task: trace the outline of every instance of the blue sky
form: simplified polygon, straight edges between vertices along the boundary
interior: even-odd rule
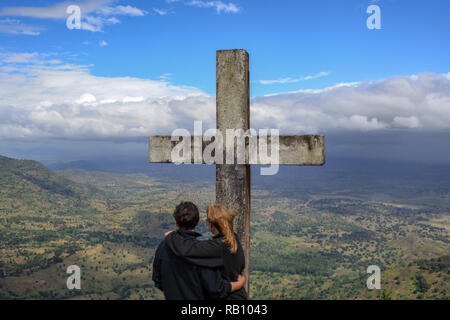
[[[157,79],[164,74],[170,73],[170,79],[174,84],[194,86],[210,94],[215,94],[215,53],[216,49],[245,48],[251,53],[252,96],[309,88],[323,88],[337,83],[380,79],[392,76],[415,74],[421,72],[447,73],[450,69],[449,48],[450,20],[450,1],[401,1],[397,0],[373,1],[348,0],[344,1],[329,0],[259,1],[223,1],[225,5],[232,3],[237,7],[237,12],[217,11],[215,7],[204,8],[185,4],[191,1],[171,1],[159,0],[133,1],[111,1],[111,6],[129,6],[137,8],[144,12],[144,16],[118,16],[120,23],[104,26],[102,32],[93,32],[85,30],[67,30],[64,19],[45,19],[33,17],[3,16],[3,20],[16,19],[24,24],[42,28],[39,35],[35,36],[0,33],[0,42],[3,50],[18,52],[54,52],[78,54],[74,62],[88,65],[93,64],[91,71],[94,75],[111,77],[126,76]],[[368,15],[365,10],[373,2],[381,8],[382,30],[369,30],[366,26]],[[33,6],[50,7],[62,1],[16,1],[2,1],[1,7]],[[306,81],[264,84],[257,82],[263,80],[299,79],[320,74],[328,75]],[[97,44],[105,40],[108,44],[102,47]],[[155,10],[162,11],[167,14],[159,15]]]
[[[305,134],[320,133],[345,136],[345,144],[330,146],[327,150],[359,154],[371,147],[363,137],[366,133],[379,137],[378,145],[397,134],[411,138],[405,158],[418,153],[413,143],[418,136],[440,138],[424,140],[436,142],[436,148],[428,146],[428,150],[441,150],[433,155],[428,151],[425,158],[443,162],[450,161],[450,36],[450,1],[346,0],[239,1],[235,0],[139,0],[26,1],[16,0],[0,2],[0,154],[41,159],[40,150],[52,150],[54,160],[67,153],[67,140],[77,146],[81,159],[101,148],[126,150],[130,147],[146,155],[145,139],[151,134],[169,134],[178,127],[192,130],[194,121],[204,121],[204,129],[215,127],[215,56],[218,49],[244,48],[250,53],[251,69],[251,127],[256,128],[279,128],[282,134]],[[81,8],[81,30],[69,30],[66,25],[68,6],[74,4]],[[377,5],[381,11],[381,30],[369,30],[366,23],[371,14],[366,12],[369,5]],[[370,156],[388,156],[391,152],[377,151]],[[355,137],[354,148],[348,145],[348,136]]]

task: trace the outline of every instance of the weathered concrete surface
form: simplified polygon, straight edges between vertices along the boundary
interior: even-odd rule
[[[177,141],[172,141],[172,136],[151,136],[149,142],[149,163],[173,163],[172,155],[172,151],[175,146],[181,142]],[[210,143],[210,142],[203,141],[202,142],[203,137],[194,137],[190,137],[191,141],[191,156],[184,159],[183,163],[190,163],[205,164],[203,157],[200,161],[196,157],[197,148],[202,155],[204,150]],[[201,141],[201,145],[197,146],[196,142]]]
[[[216,60],[216,103],[217,129],[225,133],[227,129],[240,129],[247,131],[250,127],[250,119],[249,54],[244,50],[225,50],[221,51],[217,51]],[[216,166],[216,202],[237,213],[235,220],[235,231],[239,238],[244,251],[246,264],[244,274],[247,280],[246,285],[246,289],[249,294],[250,237],[250,165],[229,165],[225,164]],[[226,137],[224,137],[224,142],[226,145]]]
[[[172,163],[171,154],[173,147],[172,142],[170,136],[151,136],[149,140],[149,163]]]
[[[269,164],[290,165],[319,166],[325,164],[325,143],[323,135],[281,135],[279,138],[279,162],[269,162],[270,159],[262,158],[258,156],[254,158],[249,157],[249,144],[246,140],[246,150],[245,164],[256,165],[271,165]],[[171,154],[173,147],[180,142],[172,142],[170,136],[151,136],[149,144],[149,162],[154,163],[172,163]],[[194,137],[191,137],[191,158],[185,158],[184,163],[196,163],[205,164],[203,157],[201,162],[194,158],[195,152],[194,145]],[[208,137],[207,142],[202,140],[201,154],[210,143],[212,137]],[[223,145],[224,154],[222,165],[226,160],[226,149]],[[271,137],[269,136],[267,140],[270,156],[270,151]],[[259,137],[256,137],[258,145],[259,143]],[[234,164],[238,164],[235,158]],[[254,159],[257,161],[252,161]]]
[[[325,164],[325,137],[322,135],[280,135],[279,140],[279,165],[300,165],[319,166]],[[258,164],[264,164],[263,162]]]

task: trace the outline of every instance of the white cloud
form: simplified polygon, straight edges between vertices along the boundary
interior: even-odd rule
[[[161,9],[155,8],[153,8],[153,11],[160,15],[164,15],[168,14],[168,12],[170,11]]]
[[[77,2],[67,1],[61,2],[50,6],[40,7],[15,6],[3,7],[0,11],[0,16],[28,17],[46,19],[66,19],[68,15],[66,9],[71,5],[76,5],[80,7],[82,15],[95,13],[105,16],[123,15],[138,16],[146,15],[146,12],[137,8],[129,6],[110,6],[118,0],[86,0]]]
[[[118,15],[141,16],[144,16],[147,12],[144,10],[139,9],[135,7],[132,7],[128,5],[126,6],[118,5],[120,6],[113,7],[109,6],[101,7],[98,11],[102,14],[107,16]]]
[[[361,82],[349,82],[347,83],[339,83],[329,87],[327,87],[320,89],[300,89],[295,91],[282,93],[285,94],[293,94],[297,93],[312,94],[317,94],[333,90],[338,88],[347,87],[354,87],[358,86]],[[268,94],[264,96],[266,97],[276,96],[280,95],[280,93],[276,93],[274,94]]]
[[[99,42],[99,45],[102,47],[106,46],[109,44],[105,41],[103,40]]]
[[[112,24],[116,24],[120,23],[120,20],[116,19],[118,18],[112,17],[110,18],[108,18],[107,21],[108,22]]]
[[[117,102],[117,100],[115,99],[105,99],[103,100],[102,101],[101,99],[100,104],[112,104]]]
[[[416,117],[415,116],[411,116],[409,117],[394,117],[394,124],[395,124],[401,127],[412,128],[420,128],[421,126],[420,120]]]
[[[104,27],[110,25],[112,25],[120,23],[120,22],[121,21],[114,17],[93,16],[89,15],[84,15],[86,16],[82,16],[81,27],[81,29],[90,31],[95,32],[103,32]]]
[[[188,5],[203,8],[214,8],[218,14],[223,12],[228,13],[238,13],[240,10],[236,5],[230,2],[231,3],[225,3],[221,1],[208,1],[192,0],[192,1],[185,3]]]
[[[301,80],[309,80],[318,78],[322,77],[327,76],[331,73],[327,72],[319,72],[318,74],[314,75],[312,75],[301,78]]]
[[[160,79],[163,80],[169,80],[173,74],[171,73],[165,73],[161,75],[160,74]]]
[[[291,77],[274,80],[260,80],[257,82],[264,85],[275,84],[295,83],[302,81],[305,81],[327,76],[331,73],[327,72],[320,72],[314,75],[310,75],[298,78],[289,78]]]
[[[30,35],[35,36],[40,34],[44,29],[41,27],[34,26],[28,25],[23,24],[21,21],[14,19],[1,19],[0,22],[0,33],[3,33],[17,35]]]
[[[64,19],[68,16],[66,12],[67,7],[73,3],[66,2],[62,2],[51,6],[43,7],[35,7],[15,6],[3,7],[0,11],[0,16],[19,17],[26,17],[46,19]],[[87,13],[92,10],[92,6],[90,11],[87,6],[89,4],[89,0],[82,3],[77,4],[82,8],[83,12]],[[94,8],[101,3],[105,4],[106,1],[93,1],[90,3],[95,3]]]
[[[102,77],[91,75],[88,66],[68,64],[60,61],[53,55],[34,53],[0,53],[0,114],[0,139],[22,139],[61,138],[79,140],[107,139],[112,141],[125,138],[133,139],[154,134],[170,134],[175,128],[185,128],[192,131],[194,120],[203,120],[205,128],[215,128],[215,98],[195,88],[172,85],[169,79],[153,80],[128,77]],[[251,100],[251,120],[253,128],[280,128],[282,133],[306,133],[351,132],[393,130],[412,131],[439,131],[450,132],[450,79],[445,75],[423,73],[413,77],[409,76],[390,78],[379,81],[341,84],[319,90],[305,90],[255,98]]]
[[[185,5],[190,6],[201,8],[214,8],[217,14],[221,14],[222,12],[227,13],[237,13],[241,11],[241,9],[235,4],[231,2],[226,3],[221,1],[212,1],[190,0],[186,1],[178,0],[166,0],[166,2],[170,4],[173,3],[181,3]]]
[[[75,100],[75,103],[78,104],[92,104],[96,102],[97,100],[95,96],[89,93],[84,93],[79,99]]]
[[[82,20],[81,29],[96,32],[102,32],[105,26],[116,24],[120,22],[115,16],[142,16],[148,13],[146,11],[129,5],[125,6],[120,5],[116,6],[111,5],[118,0],[84,0],[86,1],[76,2],[65,1],[50,6],[44,7],[11,6],[0,9],[0,16],[46,19],[67,19],[68,15],[66,11],[67,7],[74,4],[79,6],[81,10],[81,16]],[[35,27],[21,25],[22,29],[15,27],[23,34],[38,34],[39,30]],[[0,22],[0,32],[4,32],[2,25]],[[7,29],[12,33],[13,28]]]
[[[37,59],[39,55],[36,51],[31,53],[18,53],[6,54],[2,54],[2,58],[3,62],[8,63],[38,63],[39,61]]]
[[[186,127],[192,125],[191,121],[197,112],[202,113],[199,118],[212,125],[214,121],[214,98],[194,88],[174,86],[166,81],[160,81],[127,77],[110,78],[92,76],[86,67],[67,64],[55,65],[49,64],[42,54],[32,53],[28,54],[0,54],[2,62],[5,57],[10,62],[0,66],[0,139],[36,139],[40,138],[99,139],[133,138],[163,131],[168,135],[174,126]],[[26,65],[21,62],[31,62]]]
[[[351,130],[360,130],[364,131],[410,129],[432,131],[450,131],[450,80],[444,75],[439,75],[432,73],[423,73],[413,77],[409,76],[388,78],[380,81],[345,83],[318,90],[301,90],[296,92],[273,95],[253,99],[252,104],[253,123],[258,123],[263,126],[279,128],[285,132],[321,132]]]
[[[123,98],[122,102],[124,103],[137,102],[141,102],[145,100],[146,99],[142,96],[136,97],[131,97],[125,96],[127,97]]]
[[[300,81],[299,79],[287,78],[282,78],[284,79],[270,80],[260,80],[257,82],[264,85],[273,84],[280,84],[291,83],[295,83]]]

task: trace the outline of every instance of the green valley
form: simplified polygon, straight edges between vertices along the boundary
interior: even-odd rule
[[[410,176],[394,185],[392,176],[386,174],[386,179],[363,177],[359,179],[333,171],[327,176],[317,176],[313,170],[302,173],[301,168],[294,175],[290,173],[270,182],[255,177],[252,198],[251,298],[256,299],[450,299],[450,271],[450,193],[445,174],[438,184],[419,177]],[[171,214],[180,200],[191,200],[199,206],[204,221],[206,207],[215,200],[213,177],[183,178],[166,174],[101,172],[78,169],[49,170],[38,162],[18,160],[0,157],[0,299],[163,299],[162,294],[154,287],[151,279],[153,255],[165,232],[174,228]],[[66,286],[66,268],[71,265],[79,265],[82,276],[82,290],[69,291]],[[381,268],[382,290],[369,291],[366,286],[368,265],[377,265]],[[199,227],[199,232],[208,233],[204,222]]]

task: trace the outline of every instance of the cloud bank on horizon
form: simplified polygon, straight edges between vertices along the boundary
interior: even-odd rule
[[[0,139],[30,141],[39,139],[104,140],[136,139],[155,134],[169,134],[178,127],[193,131],[193,121],[204,121],[204,130],[215,127],[215,97],[205,93],[196,88],[172,85],[165,74],[156,80],[127,77],[101,77],[92,75],[88,66],[64,63],[56,54],[24,53],[0,53]],[[280,128],[281,134],[290,133],[365,132],[382,131],[450,132],[450,74],[421,73],[417,75],[400,76],[374,81],[343,83],[322,89],[307,90],[256,97],[251,100],[251,124],[253,128]]]

